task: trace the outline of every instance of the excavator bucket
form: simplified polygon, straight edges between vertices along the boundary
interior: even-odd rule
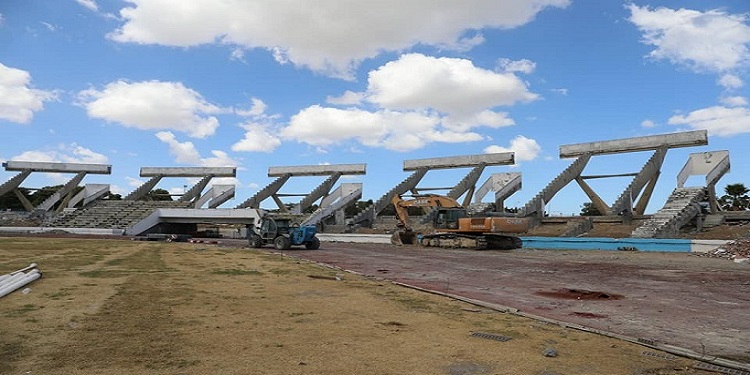
[[[391,243],[398,246],[407,245],[411,245],[416,244],[416,235],[413,231],[409,230],[396,230],[391,237]]]

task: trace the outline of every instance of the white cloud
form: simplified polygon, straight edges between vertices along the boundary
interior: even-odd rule
[[[29,150],[10,159],[12,160],[42,162],[69,163],[98,164],[108,164],[108,157],[72,142],[71,144],[62,144],[53,149],[47,150]]]
[[[510,73],[518,72],[520,73],[529,74],[533,72],[536,68],[536,63],[529,60],[525,59],[515,61],[507,58],[500,58],[498,61],[498,70],[503,72]]]
[[[489,146],[484,149],[484,153],[492,153],[515,152],[515,160],[517,164],[523,161],[530,161],[535,159],[541,151],[541,147],[535,140],[519,135],[513,139],[508,147],[504,147],[496,145]]]
[[[567,88],[560,88],[558,89],[550,89],[550,91],[554,92],[561,95],[566,96],[568,95],[569,91]]]
[[[255,117],[263,115],[267,109],[267,105],[261,100],[257,98],[251,98],[251,108],[248,110],[235,110],[235,113],[240,116],[247,117]]]
[[[711,10],[704,12],[685,9],[676,10],[662,7],[652,10],[647,6],[641,7],[631,4],[626,6],[631,12],[630,21],[638,27],[643,34],[643,42],[656,48],[648,55],[656,59],[665,59],[673,63],[687,66],[695,70],[722,73],[740,68],[750,63],[750,51],[748,47],[750,40],[750,26],[747,25],[748,15],[732,15],[720,10]]]
[[[641,126],[645,128],[652,128],[656,126],[657,124],[653,121],[648,119],[641,122]]]
[[[129,177],[126,176],[125,179],[128,184],[128,186],[135,188],[140,187],[146,181],[137,178]]]
[[[533,101],[538,98],[537,94],[529,92],[525,83],[512,73],[498,73],[474,66],[470,60],[454,58],[438,58],[417,54],[405,54],[395,61],[390,62],[369,73],[367,99],[383,108],[412,110],[431,109],[454,115],[469,114],[491,107],[512,105],[519,102]]]
[[[362,94],[349,91],[337,98],[328,98],[329,102],[360,106],[341,109],[314,105],[300,111],[280,133],[281,139],[302,142],[322,149],[332,145],[353,141],[369,147],[379,147],[399,151],[415,150],[433,142],[452,143],[479,141],[488,138],[478,132],[478,128],[497,128],[515,125],[515,121],[505,112],[493,110],[496,106],[507,106],[536,99],[538,95],[528,91],[527,85],[512,73],[499,73],[477,67],[469,60],[453,58],[438,58],[417,54],[407,54],[370,72],[366,93]],[[360,108],[363,106],[376,106],[374,110]],[[525,63],[518,65],[518,69],[526,69]]]
[[[168,145],[170,153],[175,157],[175,161],[182,164],[187,164],[195,166],[212,167],[233,167],[238,165],[239,163],[233,159],[224,151],[216,150],[211,151],[212,157],[204,158],[202,157],[193,143],[189,141],[183,142],[179,142],[173,133],[167,131],[163,131],[155,134],[158,139]]]
[[[724,136],[728,136],[750,132],[750,108],[742,107],[729,108],[721,106],[716,106],[693,111],[686,115],[677,115],[670,118],[667,123],[674,125],[687,125],[694,129],[707,129],[711,135]]]
[[[33,118],[34,112],[41,111],[44,106],[44,102],[56,99],[56,92],[34,89],[30,87],[31,75],[26,71],[6,66],[0,63],[0,119],[22,124],[28,124]]]
[[[99,9],[97,3],[93,0],[75,0],[78,4],[94,12],[98,12]]]
[[[263,48],[269,50],[280,63],[288,62],[339,77],[351,78],[351,72],[362,60],[374,57],[385,51],[402,51],[419,44],[459,50],[470,48],[484,40],[478,31],[485,28],[513,28],[528,23],[540,12],[549,7],[565,8],[570,0],[536,0],[514,1],[477,0],[468,4],[461,2],[437,2],[430,0],[416,0],[412,1],[386,0],[364,4],[356,1],[323,0],[314,2],[205,0],[178,1],[170,0],[126,0],[131,5],[120,10],[120,15],[125,24],[107,36],[115,41],[187,47],[204,44],[218,43],[247,48]],[[467,35],[472,29],[477,32]]]
[[[176,162],[183,164],[199,165],[201,159],[200,154],[192,142],[187,141],[182,143],[178,141],[173,133],[166,131],[156,133],[156,136],[159,140],[167,144],[170,152],[175,158]]]
[[[721,103],[725,105],[726,106],[733,107],[737,107],[746,106],[749,104],[747,98],[740,96],[733,96],[729,97],[723,97],[720,99]]]
[[[194,138],[203,138],[214,134],[219,125],[217,117],[206,115],[220,113],[226,111],[205,100],[198,92],[186,87],[180,82],[147,81],[131,83],[121,80],[107,84],[103,90],[89,89],[79,93],[79,99],[90,117],[118,123],[124,126],[144,130],[171,130],[183,132]]]
[[[281,139],[275,135],[275,132],[270,131],[268,127],[262,124],[253,123],[249,123],[241,126],[246,130],[246,132],[243,139],[231,146],[232,151],[266,152],[271,152],[281,145]]]
[[[738,89],[744,86],[744,82],[738,76],[731,74],[724,74],[718,79],[718,84],[728,90],[734,89]]]
[[[370,147],[380,147],[397,151],[406,151],[418,149],[431,142],[455,143],[482,140],[484,136],[471,132],[457,132],[441,126],[441,117],[421,112],[402,112],[387,110],[381,110],[373,112],[353,108],[347,109],[327,108],[315,105],[307,108],[292,117],[289,126],[281,131],[282,138],[290,139],[316,146],[324,147],[352,140]]]
[[[363,93],[354,92],[347,89],[341,96],[335,97],[328,96],[326,99],[327,103],[335,105],[356,105],[360,104],[364,97]]]

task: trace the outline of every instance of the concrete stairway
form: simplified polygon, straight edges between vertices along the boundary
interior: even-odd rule
[[[374,203],[363,210],[353,218],[353,223],[356,225],[363,225],[368,226],[373,224],[378,213],[384,209],[389,204],[395,195],[402,194],[415,187],[428,171],[428,168],[419,168],[407,178],[385,194]]]
[[[519,214],[520,217],[529,216],[537,212],[541,216],[541,210],[543,210],[543,205],[550,201],[554,196],[558,192],[574,179],[580,175],[590,159],[591,155],[584,155],[577,158],[574,162],[547,185],[542,191],[532,198],[529,202],[524,205]]]
[[[611,210],[608,214],[616,215],[627,209],[631,209],[630,202],[637,197],[649,181],[657,176],[666,155],[667,149],[663,148],[655,151],[654,153],[644,165],[641,170],[612,205]]]
[[[142,201],[120,200],[108,200],[106,201],[99,201],[92,205],[86,208],[78,210],[57,218],[46,225],[50,227],[73,228],[92,228],[125,229],[146,217],[158,208],[188,208],[191,204],[190,202],[168,201]]]
[[[362,197],[362,188],[350,192],[348,195],[345,195],[326,207],[318,209],[302,222],[302,225],[316,225],[326,218],[332,215],[337,211],[346,207]]]
[[[239,209],[244,208],[259,208],[262,201],[274,194],[293,176],[290,174],[285,174],[275,180],[242,203],[235,207]]]
[[[680,228],[689,222],[694,218],[701,213],[701,208],[698,203],[705,198],[705,188],[701,187],[693,187],[691,188],[678,188],[673,191],[662,209],[655,213],[651,218],[638,227],[632,232],[631,237],[640,238],[674,238],[679,232]]]

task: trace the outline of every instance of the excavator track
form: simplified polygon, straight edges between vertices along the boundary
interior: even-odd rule
[[[478,250],[509,250],[522,247],[522,243],[519,237],[491,233],[479,235],[464,234],[458,233],[436,233],[422,236],[420,242],[421,245],[427,247],[454,248],[464,248]]]

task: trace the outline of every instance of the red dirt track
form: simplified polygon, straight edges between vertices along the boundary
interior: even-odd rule
[[[324,243],[318,251],[294,250],[283,251],[288,255],[395,282],[514,308],[526,313],[584,326],[634,338],[677,346],[697,353],[750,363],[750,267],[723,259],[704,258],[685,253],[658,253],[603,251],[551,251],[531,250],[501,251],[478,251],[424,248],[368,244]]]

